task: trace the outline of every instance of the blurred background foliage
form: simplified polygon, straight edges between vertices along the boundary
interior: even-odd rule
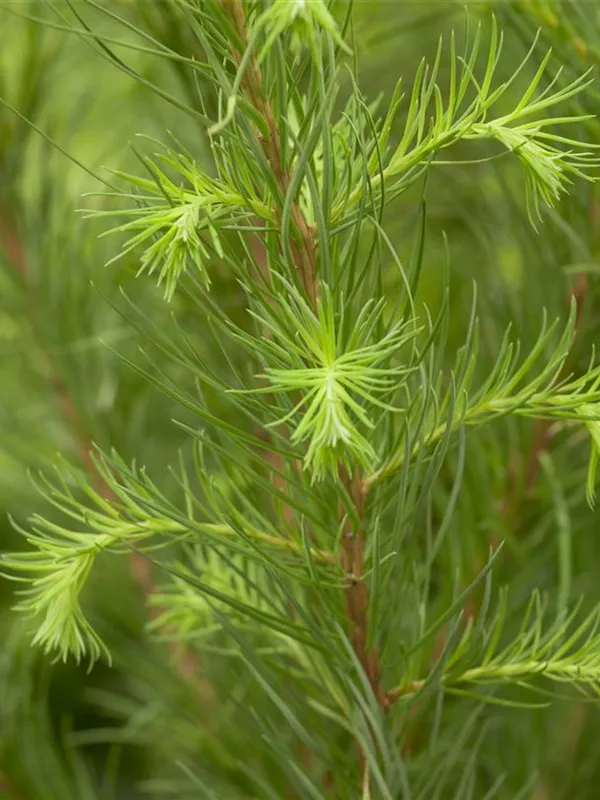
[[[173,480],[166,466],[175,462],[184,437],[171,418],[185,421],[185,413],[115,357],[114,350],[133,360],[143,359],[144,335],[130,322],[126,296],[160,328],[175,314],[196,348],[208,348],[205,324],[183,291],[168,305],[151,278],[136,279],[135,253],[105,267],[119,246],[113,237],[102,238],[103,218],[85,219],[79,208],[103,209],[112,169],[136,172],[139,152],[152,150],[151,138],[177,137],[201,162],[206,150],[205,132],[197,118],[203,86],[185,59],[200,57],[199,42],[170,3],[137,1],[67,2],[16,0],[0,5],[0,483],[0,546],[3,551],[24,545],[8,518],[23,526],[42,502],[27,473],[50,468],[58,453],[84,470],[93,470],[88,454],[93,442],[143,464],[168,496]],[[145,626],[144,585],[121,560],[105,560],[94,575],[85,603],[101,632],[109,629],[114,666],[96,666],[91,674],[73,664],[53,664],[31,647],[27,621],[11,613],[12,585],[0,581],[0,797],[10,800],[103,800],[145,796],[222,798],[215,772],[244,770],[226,754],[244,750],[244,736],[227,719],[244,700],[244,684],[234,667],[224,675],[216,659],[205,675],[225,700],[215,712],[205,686],[193,690],[179,679],[174,649],[152,639]],[[582,184],[534,232],[527,221],[518,164],[502,158],[476,166],[440,166],[392,207],[385,226],[401,253],[411,248],[423,198],[428,208],[422,301],[434,309],[440,303],[443,270],[451,271],[450,347],[462,343],[475,280],[481,310],[483,371],[497,354],[503,329],[511,322],[525,352],[537,336],[544,307],[550,317],[565,316],[571,293],[580,300],[578,370],[600,342],[600,213],[596,187]],[[514,600],[558,585],[564,601],[584,597],[585,606],[600,602],[598,520],[582,500],[589,446],[580,436],[522,419],[499,420],[469,440],[465,484],[478,490],[460,494],[444,554],[449,569],[473,575],[497,540],[508,542],[497,581],[510,583]],[[394,0],[355,2],[354,31],[365,96],[388,100],[400,74],[410,83],[421,57],[433,58],[439,37],[497,16],[506,38],[499,74],[510,75],[540,31],[536,55],[553,46],[552,70],[564,66],[564,79],[600,65],[600,4],[545,0],[460,3]],[[475,798],[483,798],[500,772],[509,776],[498,797],[536,800],[597,799],[600,785],[600,709],[565,702],[532,712],[489,707],[482,712]],[[444,480],[436,485],[436,508],[446,507],[457,467],[449,457]],[[225,275],[216,277],[216,290],[233,309],[243,301],[235,284]],[[471,733],[453,740],[457,762],[467,762],[476,745]],[[600,107],[599,83],[580,100],[591,115]],[[581,136],[600,144],[599,123],[582,123]],[[451,158],[477,157],[475,145],[460,144]],[[412,759],[422,764],[417,720]],[[184,58],[163,57],[159,41]],[[390,264],[388,292],[399,290]],[[185,769],[194,764],[194,781]]]

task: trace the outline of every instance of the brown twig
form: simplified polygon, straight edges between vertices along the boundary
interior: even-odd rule
[[[364,577],[365,547],[365,535],[364,524],[367,493],[364,482],[362,482],[356,472],[351,478],[343,467],[340,475],[356,509],[358,519],[357,528],[353,527],[351,520],[347,517],[342,536],[342,565],[345,573],[348,577],[348,587],[346,591],[346,607],[351,629],[350,638],[353,648],[368,678],[374,693],[383,709],[387,709],[389,705],[387,693],[382,689],[379,658],[376,650],[368,648],[369,627],[368,629],[369,596]]]
[[[281,161],[281,145],[278,128],[271,104],[265,97],[260,66],[252,54],[249,59],[243,80],[243,84],[253,105],[263,118],[266,124],[266,135],[260,137],[262,149],[276,179],[283,196],[287,195],[291,178]],[[316,270],[317,254],[314,233],[306,219],[298,203],[294,200],[291,207],[291,217],[296,229],[298,239],[293,241],[291,245],[294,262],[312,307],[316,309],[319,288]],[[245,49],[248,45],[248,34],[244,9],[241,0],[222,0],[224,6],[228,11],[233,21],[236,32]],[[234,52],[234,57],[239,67],[242,57],[239,52]]]

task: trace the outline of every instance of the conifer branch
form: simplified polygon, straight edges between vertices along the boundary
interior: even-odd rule
[[[526,493],[530,495],[538,477],[542,461],[542,455],[549,445],[552,439],[552,427],[550,422],[546,420],[536,420],[532,447],[526,467],[524,484]],[[574,703],[569,714],[569,721],[561,747],[561,751],[567,763],[571,759],[583,729],[588,710],[580,704]],[[588,275],[584,272],[579,272],[575,277],[575,284],[571,293],[577,305],[577,313],[575,327],[575,333],[578,338],[581,333],[582,316],[589,289]],[[533,800],[542,800],[549,797],[549,787],[546,776],[542,775],[536,785],[533,795]],[[598,205],[595,199],[591,207],[591,220],[596,228],[598,224]],[[506,513],[514,518],[514,503],[508,502],[506,506]],[[566,367],[564,373],[568,374]]]
[[[61,411],[61,415],[75,442],[80,460],[93,480],[99,496],[110,503],[116,502],[116,497],[100,472],[92,456],[93,445],[84,431],[76,405],[60,372],[47,351],[43,351],[48,370],[49,378]],[[39,302],[31,282],[25,249],[16,230],[16,226],[7,222],[5,217],[0,217],[0,247],[5,254],[8,262],[22,279],[31,314],[37,313]],[[156,591],[151,562],[141,554],[134,552],[129,554],[130,572],[139,589],[146,604]],[[198,663],[194,655],[176,642],[169,641],[168,646],[186,680],[200,689],[200,694],[205,700],[211,693],[204,683],[198,683]],[[149,612],[152,618],[156,618],[160,611],[149,605]]]
[[[370,488],[395,475],[401,470],[407,458],[414,459],[427,448],[433,447],[451,432],[466,426],[481,425],[498,418],[512,414],[542,420],[549,423],[558,420],[571,420],[585,424],[588,419],[596,419],[600,412],[600,366],[593,367],[581,377],[575,379],[570,375],[567,357],[571,350],[578,327],[580,309],[577,296],[573,295],[571,299],[571,314],[560,345],[552,361],[544,366],[539,376],[524,380],[538,356],[541,344],[548,339],[549,332],[544,325],[537,343],[522,367],[513,371],[507,368],[505,360],[507,353],[513,349],[506,338],[497,360],[495,369],[486,386],[473,392],[473,399],[469,398],[469,386],[465,386],[463,400],[454,407],[451,420],[434,425],[416,442],[408,454],[404,449],[365,478],[365,485]]]
[[[600,667],[592,665],[588,666],[559,660],[552,662],[545,660],[525,660],[498,666],[475,667],[467,670],[461,674],[442,678],[440,686],[449,691],[464,684],[477,684],[487,686],[495,684],[520,683],[543,677],[556,682],[589,684],[595,687],[600,679]],[[389,703],[393,703],[403,698],[418,694],[426,686],[427,678],[408,682],[394,688],[387,693]]]
[[[352,469],[350,473],[342,461],[339,465],[340,478],[345,485],[354,507],[357,522],[353,522],[348,514],[340,508],[343,521],[343,533],[341,543],[341,562],[348,584],[346,590],[346,609],[350,630],[350,639],[358,660],[371,685],[374,695],[383,708],[387,708],[387,697],[381,685],[379,658],[375,650],[368,648],[369,595],[365,577],[365,516],[366,488],[357,471]],[[288,194],[290,179],[285,167],[281,165],[281,149],[278,130],[270,105],[264,98],[260,69],[253,55],[249,59],[245,80],[251,100],[267,122],[268,135],[263,147],[276,176],[283,196]],[[313,311],[317,311],[318,299],[321,293],[317,278],[317,249],[313,232],[296,200],[292,203],[292,217],[301,241],[291,249],[295,264]],[[248,38],[244,13],[241,0],[222,0],[234,19],[237,32],[244,45],[248,47]],[[357,744],[361,766],[362,782],[368,782],[366,764],[360,745]]]
[[[462,633],[440,658],[440,674],[436,676],[437,669],[425,679],[408,680],[390,690],[388,696],[390,703],[417,695],[433,682],[445,691],[461,693],[463,685],[475,687],[507,686],[515,685],[535,691],[534,684],[541,679],[557,684],[576,686],[588,695],[597,696],[600,690],[600,637],[598,633],[600,607],[596,607],[581,623],[573,625],[578,608],[560,616],[554,624],[544,630],[545,614],[544,604],[538,592],[534,592],[526,610],[520,635],[512,641],[504,641],[508,600],[506,592],[502,592],[497,610],[488,623],[486,607],[478,620],[468,619]],[[464,663],[475,663],[479,658],[480,664],[463,668]],[[480,695],[485,702],[486,695]]]

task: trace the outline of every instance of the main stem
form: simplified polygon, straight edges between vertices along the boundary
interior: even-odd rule
[[[351,644],[378,700],[384,709],[389,706],[387,695],[381,688],[379,658],[377,652],[369,647],[368,617],[369,613],[369,595],[364,576],[365,570],[365,510],[368,487],[356,471],[352,476],[340,463],[339,474],[356,510],[356,523],[342,508],[343,530],[340,558],[347,580],[345,600]],[[281,162],[281,144],[273,110],[265,95],[260,67],[255,58],[251,54],[242,83],[252,103],[266,121],[267,135],[261,138],[261,146],[279,185],[282,195],[287,195],[290,183],[290,174]],[[295,199],[290,210],[296,236],[291,248],[294,264],[313,310],[317,309],[319,290],[317,267],[317,250],[314,233]],[[244,10],[241,0],[222,0],[232,19],[237,33],[244,46],[248,47],[248,35]],[[236,64],[241,63],[241,54],[235,53]]]
[[[273,171],[283,196],[287,195],[290,183],[290,175],[281,162],[281,143],[273,109],[264,92],[260,67],[253,54],[248,61],[243,82],[252,104],[265,120],[267,131],[266,136],[261,138],[262,149]],[[312,306],[316,308],[318,297],[318,281],[316,272],[317,256],[315,243],[312,230],[297,202],[294,201],[291,208],[291,218],[296,228],[299,240],[294,240],[291,245],[294,262]],[[241,0],[223,0],[223,4],[231,16],[237,33],[243,44],[244,50],[248,45],[248,33],[244,9]],[[240,53],[234,52],[235,60],[239,67],[242,57]]]
[[[358,521],[356,528],[346,514],[342,539],[342,565],[348,580],[346,592],[346,611],[350,626],[350,637],[353,648],[368,678],[374,693],[382,707],[387,709],[390,704],[387,693],[383,689],[381,683],[379,656],[376,650],[369,647],[369,597],[368,588],[364,578],[365,554],[365,533],[364,524],[367,487],[356,472],[353,477],[341,466],[340,476],[356,509]]]

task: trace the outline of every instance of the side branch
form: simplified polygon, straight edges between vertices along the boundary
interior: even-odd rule
[[[92,441],[85,431],[77,406],[61,373],[54,363],[49,353],[43,350],[52,387],[64,422],[71,434],[75,443],[78,456],[94,484],[97,491],[104,499],[111,501],[115,499],[113,492],[98,471],[91,455],[92,449]],[[34,316],[39,306],[39,302],[33,287],[24,247],[14,225],[7,222],[4,215],[0,219],[0,249],[4,254],[8,263],[22,282],[28,301],[30,314]],[[194,653],[187,649],[183,650],[176,641],[169,641],[168,646],[177,663],[181,674],[188,684],[194,686],[198,691],[198,695],[205,701],[212,696],[212,690],[197,678],[198,663]],[[139,553],[130,553],[130,573],[145,600],[155,592],[155,585],[151,562]],[[152,619],[160,613],[160,609],[150,609],[149,614]]]
[[[565,659],[554,662],[548,660],[532,659],[527,661],[475,667],[455,676],[443,676],[440,682],[443,687],[450,690],[455,686],[471,683],[486,686],[507,682],[527,681],[544,676],[550,680],[596,686],[600,677],[600,665],[594,663],[589,665],[574,664]],[[428,682],[424,679],[407,682],[394,688],[387,693],[388,700],[390,704],[418,693]]]

